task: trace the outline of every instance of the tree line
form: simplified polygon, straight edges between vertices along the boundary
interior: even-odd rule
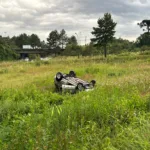
[[[64,29],[60,31],[56,30],[51,31],[48,36],[46,40],[47,41],[41,41],[38,35],[34,34],[28,35],[25,33],[23,33],[17,36],[13,36],[12,38],[8,37],[4,37],[0,36],[0,60],[6,60],[15,59],[18,57],[13,49],[18,48],[22,48],[23,45],[31,45],[33,49],[36,48],[47,48],[50,50],[54,50],[55,55],[74,56],[81,56],[79,55],[86,56],[98,55],[103,54],[106,58],[107,54],[116,54],[120,53],[125,52],[139,51],[150,50],[150,20],[144,20],[137,24],[142,28],[144,28],[144,33],[139,36],[135,42],[120,38],[115,38],[115,28],[117,24],[117,23],[113,21],[111,14],[107,13],[105,13],[103,17],[98,19],[97,23],[97,27],[93,27],[93,31],[90,32],[94,36],[89,44],[81,45],[79,45],[77,39],[75,35],[73,35],[69,37]]]

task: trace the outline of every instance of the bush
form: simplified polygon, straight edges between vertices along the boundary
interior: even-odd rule
[[[19,57],[18,56],[12,49],[11,51],[11,49],[8,45],[2,44],[0,44],[0,61],[9,60],[13,60]]]

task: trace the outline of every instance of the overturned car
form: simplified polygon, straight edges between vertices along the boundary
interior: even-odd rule
[[[61,91],[60,92],[68,90],[72,92],[70,93],[75,93],[79,91],[88,91],[94,88],[94,87],[96,83],[96,81],[95,80],[91,80],[91,82],[88,82],[81,79],[77,78],[75,73],[74,71],[70,71],[69,74],[66,74],[59,72],[55,75],[54,80],[55,86],[57,91]]]

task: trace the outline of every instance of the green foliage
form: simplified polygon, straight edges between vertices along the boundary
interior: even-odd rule
[[[58,47],[59,45],[59,34],[57,30],[53,30],[55,31],[51,31],[47,39],[48,44],[49,48],[53,49],[54,48]]]
[[[75,44],[68,44],[63,52],[62,56],[63,55],[68,56],[80,56],[82,53],[81,47]]]
[[[139,36],[136,41],[136,45],[139,47],[142,47],[141,51],[144,51],[145,47],[144,49],[144,46],[150,46],[150,20],[144,20],[140,23],[137,24],[142,28],[146,27],[147,32],[144,33]],[[145,49],[147,50],[150,48]],[[142,30],[145,31],[145,29]]]
[[[89,67],[85,69],[86,74],[87,73],[96,74],[100,72],[100,69],[98,68]]]
[[[21,34],[20,35],[16,37],[15,36],[11,39],[15,41],[16,45],[20,48],[22,48],[23,45],[30,45],[30,40],[29,36],[25,33]]]
[[[65,48],[67,41],[68,43],[68,38],[66,34],[66,32],[63,28],[60,32],[59,37],[59,44],[62,50],[63,48],[64,50],[64,46]]]
[[[43,63],[42,62],[39,55],[37,57],[36,55],[35,64],[37,66],[39,66]]]
[[[38,35],[34,34],[28,35],[26,33],[22,33],[24,34],[19,34],[21,35],[17,36],[12,37],[12,39],[15,43],[17,47],[22,48],[24,44],[25,45],[30,45],[34,48],[35,47],[39,47],[41,44],[40,37],[39,39]]]
[[[90,43],[89,45],[86,45],[82,47],[82,55],[85,56],[91,56],[100,54],[98,49],[95,47]]]
[[[68,38],[68,43],[66,44],[73,45],[77,45],[77,43],[78,45],[77,40],[75,36],[70,36],[72,37]]]
[[[146,27],[148,34],[150,30],[150,20],[144,20],[140,23],[137,24],[141,27],[141,28]],[[143,29],[144,31],[146,30],[144,29]]]
[[[49,48],[51,49],[51,52],[55,54],[56,56],[56,54],[60,54],[66,45],[68,41],[68,36],[67,38],[66,32],[63,28],[60,32],[60,33],[56,30],[50,32],[48,37],[47,40],[48,44],[47,42]]]
[[[134,43],[124,39],[118,38],[120,39],[114,38],[112,42],[108,45],[108,53],[111,54],[117,54],[125,52],[131,52],[135,50],[135,44]]]
[[[150,46],[150,33],[147,32],[141,35],[137,38],[136,43],[138,47],[146,46]]]
[[[6,67],[5,69],[1,69],[0,72],[0,74],[7,74],[8,73],[8,69]]]
[[[119,148],[130,147],[136,149],[138,145],[142,148],[148,148],[148,144],[142,145],[141,142],[148,142],[148,138],[144,137],[144,141],[139,137],[140,133],[143,137],[145,133],[133,128],[132,122],[144,124],[140,128],[144,128],[148,125],[143,123],[147,120],[142,120],[142,113],[147,112],[148,111],[147,106],[148,101],[143,101],[139,95],[137,90],[131,87],[131,93],[127,88],[109,87],[104,87],[98,88],[94,91],[89,93],[83,92],[73,96],[69,95],[59,95],[54,93],[48,92],[43,93],[34,87],[30,86],[30,88],[24,88],[24,90],[4,90],[0,92],[0,100],[1,104],[0,113],[0,118],[1,124],[0,131],[1,149],[16,149],[22,148],[27,149],[38,148],[47,149],[51,148],[56,149],[98,149]],[[138,136],[139,144],[135,144],[134,136]],[[129,130],[133,130],[132,134]],[[125,141],[131,141],[128,143]]]
[[[13,60],[17,58],[17,54],[10,48],[14,46],[12,45],[11,47],[10,43],[11,43],[10,39],[6,39],[0,38],[0,61],[9,60]]]
[[[99,18],[97,22],[98,23],[98,27],[93,27],[94,32],[93,30],[92,33],[95,37],[96,38],[91,39],[92,43],[93,41],[95,45],[98,46],[104,46],[105,50],[104,49],[105,58],[107,54],[106,46],[109,45],[107,44],[113,40],[113,37],[115,33],[115,30],[114,30],[116,26],[117,23],[113,22],[112,17],[111,19],[111,14],[107,13],[105,13],[103,18]]]
[[[29,59],[32,60],[36,60],[38,56],[39,58],[39,55],[35,54],[29,54]]]
[[[30,37],[30,43],[33,48],[38,47],[41,45],[40,39],[39,38],[36,34],[32,34]]]
[[[125,53],[118,55],[111,55],[106,59],[100,56],[94,57],[83,57],[78,59],[77,57],[61,57],[52,59],[48,61],[49,63],[45,65],[44,62],[40,62],[40,66],[36,68],[35,63],[27,63],[21,62],[1,63],[0,84],[2,81],[1,87],[4,83],[4,79],[9,79],[8,83],[10,84],[12,80],[15,81],[9,88],[0,88],[0,149],[5,150],[23,149],[27,150],[30,149],[75,150],[73,149],[106,150],[119,149],[124,150],[128,149],[139,150],[143,149],[150,150],[150,129],[150,98],[149,59],[149,55],[143,53],[140,55],[137,53]],[[93,91],[86,92],[82,92],[72,95],[68,93],[59,94],[54,91],[53,77],[58,70],[66,72],[72,68],[72,66],[77,75],[82,78],[87,80],[96,79],[97,85]],[[15,82],[21,82],[21,86],[15,86]],[[26,84],[22,84],[23,80],[27,80]],[[34,80],[30,80],[33,76]]]

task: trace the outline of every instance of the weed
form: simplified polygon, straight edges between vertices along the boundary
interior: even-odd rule
[[[0,74],[7,74],[8,73],[8,69],[6,68],[0,70]]]
[[[149,94],[150,88],[150,80],[149,76],[150,72],[149,63],[149,57],[143,54],[127,54],[129,53],[118,56],[112,54],[107,60],[100,56],[94,57],[80,57],[79,59],[75,57],[58,57],[46,62],[37,59],[34,63],[18,62],[11,63],[7,62],[0,64],[1,68],[0,72],[1,76],[0,81],[1,86],[0,91],[0,149],[6,150],[23,149],[73,149],[89,149],[93,150],[102,149],[119,149],[123,150],[130,149],[136,150],[145,149],[150,149],[150,98]],[[92,91],[86,92],[82,92],[72,95],[68,93],[55,93],[53,82],[54,75],[59,71],[68,73],[70,70],[74,70],[78,76],[88,79],[94,79],[98,82],[96,88]]]

